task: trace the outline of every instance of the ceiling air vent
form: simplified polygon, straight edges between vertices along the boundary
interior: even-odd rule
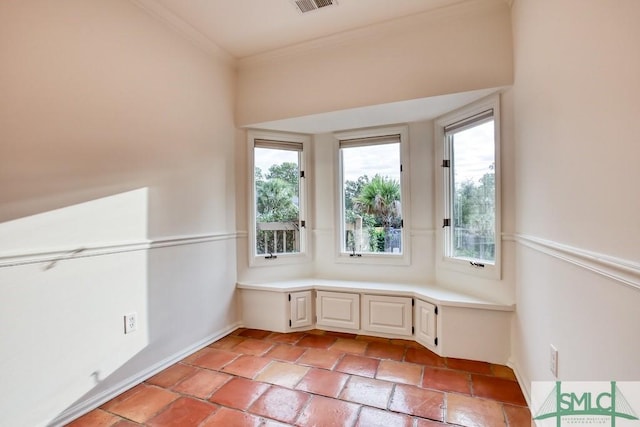
[[[293,0],[298,9],[300,13],[305,13],[313,11],[324,7],[333,6],[337,5],[337,0]]]

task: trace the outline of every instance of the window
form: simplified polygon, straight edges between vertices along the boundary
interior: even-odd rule
[[[340,203],[339,222],[340,226],[339,251],[342,257],[357,260],[358,258],[375,256],[399,259],[405,259],[407,252],[407,245],[403,228],[407,209],[402,168],[403,142],[406,138],[406,128],[386,129],[364,132],[351,132],[338,135],[340,174]]]
[[[249,140],[252,153],[252,169],[253,173],[251,197],[252,211],[250,229],[252,252],[252,265],[266,263],[282,263],[283,259],[295,259],[306,252],[306,225],[304,201],[305,178],[304,165],[304,146],[305,138],[285,135],[250,132]]]
[[[438,121],[442,144],[441,165],[442,175],[441,180],[442,192],[441,196],[442,232],[441,245],[443,260],[453,266],[469,271],[484,271],[483,275],[499,275],[500,245],[499,184],[499,148],[498,121],[499,113],[496,97]]]

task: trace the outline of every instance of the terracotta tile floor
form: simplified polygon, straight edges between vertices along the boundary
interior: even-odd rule
[[[271,427],[293,425],[297,426],[376,427],[433,427],[451,425],[492,427],[531,427],[531,415],[512,371],[508,367],[481,362],[442,358],[412,341],[396,340],[319,331],[286,334],[250,329],[239,329],[226,337],[204,348],[73,422],[70,427],[93,426],[174,426]]]

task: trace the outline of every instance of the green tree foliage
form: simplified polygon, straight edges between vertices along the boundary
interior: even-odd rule
[[[353,201],[356,208],[365,213],[374,215],[382,224],[385,229],[390,228],[395,220],[399,218],[400,214],[400,185],[396,180],[381,176],[377,174],[370,182],[363,186],[359,194]]]

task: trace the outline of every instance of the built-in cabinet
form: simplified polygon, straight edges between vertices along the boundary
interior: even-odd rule
[[[245,327],[281,332],[305,331],[315,328],[325,330],[394,338],[412,339],[442,356],[479,360],[495,363],[506,363],[510,354],[509,337],[513,306],[499,304],[436,287],[403,285],[363,284],[313,280],[313,282],[297,281],[255,285],[239,285],[239,307]]]
[[[312,298],[312,291],[303,291],[290,293],[288,298],[290,303],[290,312],[289,327],[294,329],[297,328],[309,327],[313,325]]]
[[[369,295],[365,294],[362,298],[362,328],[367,331],[406,336],[411,336],[413,327],[412,298],[381,295]]]
[[[416,298],[413,314],[414,312],[415,338],[417,342],[427,347],[432,347],[437,346],[437,326],[436,324],[437,306],[425,301]]]
[[[360,328],[360,295],[352,293],[317,291],[316,300],[316,309],[317,317],[316,326],[321,327],[357,330]]]

